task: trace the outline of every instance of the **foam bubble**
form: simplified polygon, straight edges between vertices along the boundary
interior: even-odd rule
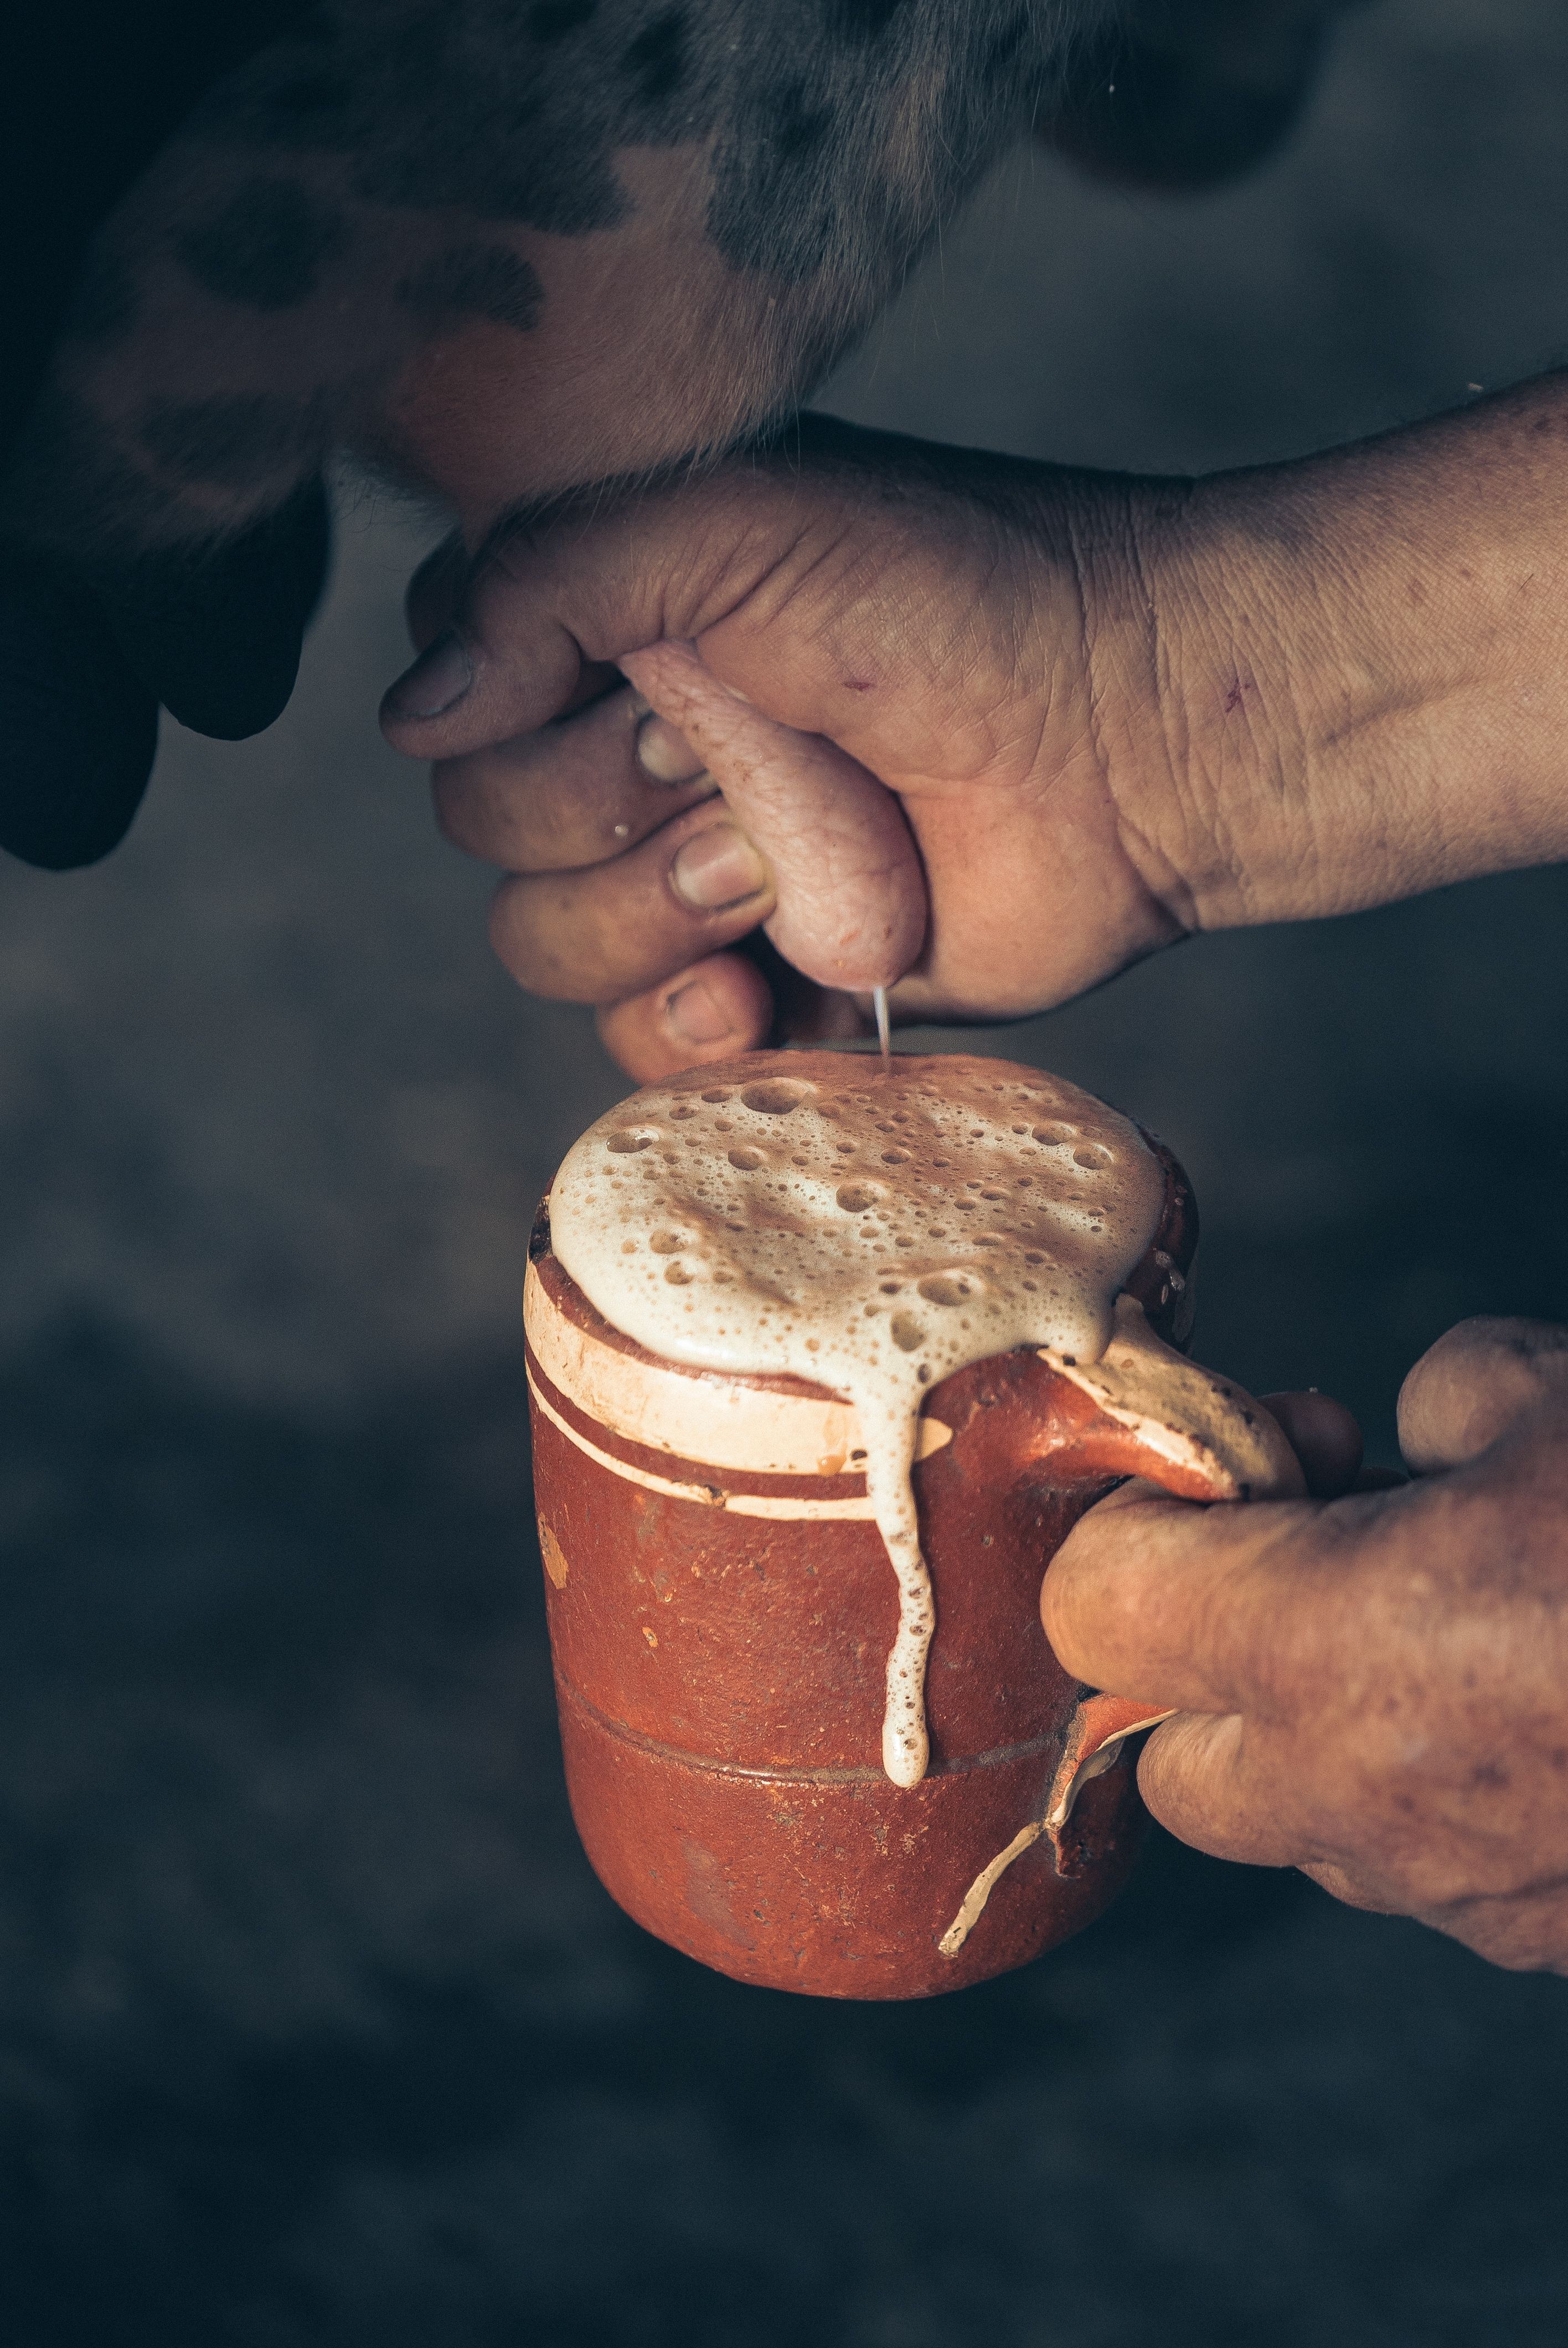
[[[854,1403],[864,1435],[867,1492],[900,1584],[900,1630],[888,1665],[883,1763],[896,1783],[916,1784],[927,1766],[923,1673],[935,1618],[910,1480],[920,1406],[929,1386],[967,1365],[1019,1345],[1048,1347],[1085,1362],[1099,1358],[1110,1337],[1114,1297],[1153,1239],[1164,1195],[1160,1165],[1134,1126],[1077,1087],[1017,1065],[969,1056],[900,1056],[890,1064],[823,1053],[790,1055],[785,1075],[745,1069],[726,1084],[702,1074],[643,1090],[591,1128],[569,1154],[551,1190],[552,1244],[565,1270],[610,1322],[654,1353],[704,1367],[744,1373],[792,1373],[826,1386]]]

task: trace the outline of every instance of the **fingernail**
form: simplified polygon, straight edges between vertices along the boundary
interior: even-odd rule
[[[636,749],[638,762],[651,780],[667,785],[682,783],[696,778],[704,771],[702,759],[694,755],[679,733],[660,716],[650,715],[642,720],[638,728]]]
[[[671,884],[678,897],[692,909],[706,911],[726,909],[758,892],[768,880],[767,866],[756,850],[735,825],[725,823],[712,826],[682,844],[670,867]]]
[[[665,1005],[665,1018],[670,1028],[680,1040],[695,1045],[718,1042],[734,1031],[732,1020],[721,1008],[708,986],[701,981],[690,983],[669,998]]]
[[[384,700],[387,710],[395,717],[426,719],[443,714],[465,695],[472,681],[472,664],[465,644],[456,630],[448,628],[435,639],[419,659],[393,685]]]

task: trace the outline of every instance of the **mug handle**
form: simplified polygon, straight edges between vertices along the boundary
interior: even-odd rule
[[[1089,1365],[1042,1349],[1038,1358],[1061,1382],[1050,1426],[1042,1426],[1040,1456],[1092,1476],[1148,1478],[1176,1497],[1210,1504],[1304,1496],[1305,1481],[1299,1463],[1276,1421],[1245,1390],[1179,1354],[1151,1330],[1140,1301],[1125,1292],[1117,1299],[1112,1339],[1101,1359]],[[978,1921],[998,1880],[1033,1842],[1049,1838],[1059,1875],[1075,1875],[1084,1861],[1065,1832],[1082,1787],[1115,1765],[1125,1738],[1172,1716],[1172,1710],[1141,1699],[1085,1689],[1071,1718],[1056,1768],[1034,1815],[975,1879],[938,1947],[945,1957],[956,1957]]]
[[[1186,1359],[1152,1332],[1138,1301],[1124,1293],[1117,1302],[1112,1338],[1101,1360],[1083,1366],[1045,1351],[1040,1358],[1093,1407],[1066,1446],[1085,1463],[1145,1478],[1178,1497],[1214,1504],[1300,1496],[1306,1488],[1300,1465],[1276,1421],[1244,1389]],[[1042,1807],[1040,1823],[1063,1858],[1060,1839],[1082,1787],[1114,1765],[1124,1739],[1171,1716],[1171,1711],[1135,1698],[1087,1690],[1070,1724],[1067,1739]]]
[[[1183,1500],[1285,1500],[1306,1491],[1303,1472],[1276,1420],[1229,1378],[1220,1378],[1157,1338],[1134,1296],[1119,1296],[1112,1339],[1099,1361],[1081,1366],[1045,1352],[1039,1358],[1094,1406],[1094,1414],[1067,1447],[1132,1475],[1142,1475]],[[1060,1837],[1083,1788],[1114,1764],[1123,1741],[1172,1716],[1172,1710],[1132,1696],[1087,1692],[1073,1716],[1039,1819],[1053,1842]]]
[[[1067,1738],[1043,1806],[1042,1824],[1061,1854],[1058,1838],[1069,1821],[1082,1787],[1114,1766],[1124,1740],[1173,1716],[1174,1708],[1156,1709],[1139,1700],[1093,1692],[1080,1703],[1070,1725]]]

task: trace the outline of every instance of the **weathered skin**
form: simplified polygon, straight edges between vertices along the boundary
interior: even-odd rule
[[[641,1080],[764,1041],[775,1011],[753,960],[724,951],[774,911],[773,876],[734,856],[686,871],[721,811],[704,798],[728,774],[723,742],[683,760],[671,728],[614,695],[567,713],[626,654],[664,636],[692,640],[717,686],[743,694],[766,721],[772,805],[787,808],[791,738],[816,758],[825,741],[895,794],[918,849],[929,912],[923,948],[892,997],[896,1016],[999,1019],[1047,1008],[1190,932],[1344,912],[1484,872],[1568,856],[1561,746],[1568,717],[1563,635],[1568,383],[1550,377],[1368,445],[1194,484],[1086,474],[815,423],[774,459],[734,458],[702,480],[497,537],[466,582],[436,568],[416,604],[422,638],[450,606],[467,685],[416,665],[388,699],[388,732],[400,747],[437,761],[437,803],[451,838],[508,870],[494,916],[497,951],[525,986],[599,1004],[610,1047]],[[855,1006],[822,994],[776,1007],[808,1035]],[[838,865],[867,887],[876,864],[835,842]]]
[[[925,953],[897,994],[914,1015],[989,1015],[1050,1003],[1186,930],[1331,912],[1568,852],[1561,747],[1568,719],[1564,489],[1568,383],[1552,377],[1366,447],[1197,485],[1110,482],[836,431],[784,478],[757,468],[497,545],[455,610],[470,684],[434,717],[393,715],[394,736],[436,757],[447,829],[513,870],[497,901],[497,943],[520,975],[599,1002],[611,1045],[641,1074],[750,1043],[773,1014],[754,963],[724,950],[768,910],[768,890],[702,911],[679,885],[681,862],[716,811],[702,800],[658,829],[659,795],[703,790],[664,727],[613,694],[561,722],[586,651],[600,663],[663,633],[693,640],[718,683],[739,690],[781,730],[833,741],[896,792],[919,846],[932,914]],[[1139,1774],[1149,1807],[1183,1838],[1233,1859],[1300,1866],[1342,1900],[1417,1916],[1500,1963],[1568,1971],[1568,1331],[1537,1323],[1480,1323],[1451,1332],[1411,1374],[1399,1416],[1413,1486],[1347,1493],[1356,1446],[1321,1396],[1278,1403],[1322,1500],[1266,1503],[1237,1519],[1125,1489],[1078,1527],[1047,1576],[1043,1613],[1054,1650],[1087,1684],[1179,1714],[1151,1738]],[[611,813],[634,844],[591,839]],[[709,1025],[685,1026],[694,994]]]
[[[1250,155],[1287,119],[1327,7],[1310,0],[774,0],[423,5],[344,0],[307,43],[271,52],[215,94],[108,225],[0,505],[8,530],[95,581],[149,553],[204,551],[303,499],[328,449],[350,446],[451,501],[473,545],[509,506],[720,447],[791,405],[995,153],[1033,121],[1089,162],[1178,181]],[[1143,579],[1112,532],[1097,541],[1110,623],[1046,646],[1047,772],[1012,797],[988,869],[1024,874],[1018,826],[1051,835],[1073,766],[1108,844],[1110,892],[1052,933],[1027,902],[1016,956],[999,956],[994,893],[980,907],[985,968],[968,974],[961,893],[917,986],[951,1014],[1049,1000],[1187,927],[1309,914],[1563,851],[1559,832],[1562,387],[1544,385],[1478,419],[1282,479],[1220,488],[1169,576],[1161,616],[1180,613],[1174,672],[1144,661]],[[1564,1333],[1507,1323],[1455,1332],[1411,1375],[1400,1417],[1416,1487],[1220,1518],[1131,1493],[1080,1529],[1050,1576],[1045,1619],[1061,1656],[1092,1681],[1186,1708],[1151,1741],[1141,1773],[1151,1806],[1188,1838],[1240,1859],[1301,1864],[1340,1897],[1416,1913],[1502,1962],[1568,1968],[1568,1744],[1563,1733]],[[767,876],[683,929],[663,873],[614,861],[632,832],[676,847],[713,829],[697,763],[618,695],[544,742],[447,729],[446,823],[515,871],[497,920],[513,964],[608,1004],[618,1049],[650,1074],[674,1048],[663,1014],[702,970],[723,1000],[705,1048],[733,1053],[767,1024],[767,993],[750,964],[719,953],[769,910]],[[1305,561],[1314,592],[1248,608],[1194,595],[1194,543],[1211,579],[1270,585]],[[926,694],[943,697],[940,598],[912,649]],[[800,609],[790,596],[748,633],[754,679]],[[1287,612],[1294,654],[1307,608],[1308,674],[1271,661],[1269,613]],[[690,516],[642,548],[658,582],[686,560]],[[598,613],[605,658],[645,643],[611,596]],[[1046,608],[1084,574],[1046,530]],[[983,866],[970,813],[950,839],[953,883]],[[1359,660],[1345,662],[1324,577],[1346,587]],[[776,715],[832,734],[833,709],[813,688]],[[514,727],[552,722],[570,702],[524,693]],[[990,695],[974,717],[989,751],[1011,748]],[[519,584],[538,617],[564,584],[534,570]],[[1314,1406],[1296,1396],[1278,1409],[1303,1448]],[[878,763],[874,723],[843,730]],[[1093,738],[1072,723],[1096,693]]]
[[[1054,1651],[1097,1686],[1136,1687],[1181,1714],[1154,1733],[1140,1761],[1139,1784],[1153,1812],[1185,1840],[1231,1859],[1298,1867],[1352,1905],[1414,1915],[1501,1964],[1568,1972],[1568,1728],[1562,1693],[1568,1670],[1568,1331],[1544,1323],[1482,1320],[1450,1330],[1412,1370],[1400,1396],[1401,1447],[1421,1477],[1400,1488],[1271,1506],[1237,1521],[1127,1485],[1074,1530],[1047,1574],[1041,1611]]]

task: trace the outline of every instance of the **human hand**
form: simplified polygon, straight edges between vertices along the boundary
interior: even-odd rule
[[[1331,1498],[1204,1509],[1130,1485],[1099,1505],[1071,1534],[1047,1572],[1040,1606],[1048,1637],[1065,1666],[1092,1685],[1180,1708],[1147,1742],[1138,1770],[1148,1807],[1177,1836],[1219,1857],[1297,1867],[1347,1903],[1419,1918],[1501,1964],[1568,1972],[1568,1329],[1530,1321],[1475,1320],[1449,1332],[1409,1373],[1399,1399],[1400,1443],[1415,1483]],[[1298,1443],[1299,1396],[1271,1403]],[[1343,1481],[1353,1462],[1342,1450],[1316,1488]]]
[[[648,492],[610,513],[502,534],[470,576],[448,555],[415,584],[410,622],[425,657],[388,695],[383,724],[398,747],[436,759],[438,819],[456,843],[509,869],[492,926],[500,958],[533,991],[600,1003],[610,1046],[641,1078],[765,1041],[774,1009],[754,963],[724,949],[789,904],[782,868],[798,884],[814,860],[841,883],[842,921],[824,920],[818,964],[845,931],[906,941],[900,1016],[1004,1016],[1078,989],[1180,932],[1162,891],[1167,859],[1125,838],[1094,718],[1095,674],[1084,628],[1081,543],[1125,543],[1126,490],[1035,466],[927,448],[823,422],[809,427],[804,457],[733,462],[692,489]],[[929,891],[929,928],[917,865],[881,839],[856,851],[854,819],[884,794],[894,794],[917,844]],[[790,816],[790,790],[825,756],[845,796],[836,838],[815,788]],[[755,800],[759,776],[774,786],[768,857],[758,856],[734,819]],[[815,1001],[795,1010],[807,1033],[843,1025],[841,1009]],[[647,698],[610,691],[620,664]],[[795,961],[812,967],[797,920]],[[680,1027],[697,1003],[706,1025]]]
[[[1189,931],[1345,911],[1461,876],[1568,851],[1557,748],[1568,691],[1553,602],[1563,569],[1543,438],[1563,395],[1546,384],[1510,402],[1307,464],[1194,485],[1126,480],[924,446],[815,419],[787,455],[733,460],[698,482],[500,533],[469,575],[448,557],[415,587],[412,619],[425,656],[389,695],[383,723],[396,747],[436,761],[438,817],[457,844],[507,869],[492,930],[502,961],[535,992],[597,1003],[610,1049],[641,1079],[765,1041],[774,1010],[755,964],[731,951],[785,895],[712,798],[739,770],[718,738],[742,694],[753,708],[743,764],[785,798],[792,760],[825,744],[896,794],[922,860],[929,903],[924,949],[893,998],[904,1020],[1007,1018],[1059,1002]],[[671,641],[695,641],[711,690],[651,719],[613,685],[617,664]],[[843,1005],[791,1005],[794,1033],[841,1029]],[[844,871],[876,868],[840,839]],[[867,927],[865,905],[841,912],[844,932]]]

